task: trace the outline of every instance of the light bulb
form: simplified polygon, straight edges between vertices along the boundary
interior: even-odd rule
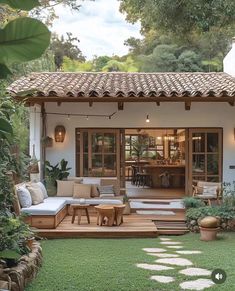
[[[149,115],[147,115],[146,119],[146,123],[149,123],[150,122]]]

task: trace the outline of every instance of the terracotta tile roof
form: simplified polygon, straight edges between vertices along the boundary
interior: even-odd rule
[[[134,98],[142,97],[146,98],[151,97],[235,97],[235,79],[229,75],[224,73],[68,73],[56,72],[54,73],[33,73],[26,77],[23,77],[16,81],[8,88],[8,92],[13,96],[17,96],[19,92],[32,89],[37,89],[33,96],[58,97],[67,97],[71,98],[78,97],[82,98],[97,97],[121,97],[125,98],[136,97]]]

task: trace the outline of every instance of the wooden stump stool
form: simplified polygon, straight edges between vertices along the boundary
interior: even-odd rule
[[[78,223],[79,225],[81,221],[82,211],[85,210],[85,212],[87,219],[88,224],[90,224],[90,219],[88,211],[88,207],[91,205],[88,204],[71,204],[71,207],[73,211],[72,220],[71,222],[74,223],[75,217],[77,214],[78,218]]]
[[[95,206],[95,207],[97,211],[97,225],[102,226],[104,222],[105,218],[107,218],[107,225],[109,226],[113,226],[115,217],[115,211],[113,206],[103,205],[98,205],[100,206]]]
[[[123,204],[121,205],[114,205],[115,215],[115,224],[118,226],[123,223],[123,212],[125,208],[125,205]]]

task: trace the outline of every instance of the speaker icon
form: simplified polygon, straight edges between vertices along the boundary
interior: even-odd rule
[[[217,269],[213,270],[211,277],[212,281],[217,284],[221,284],[225,282],[226,280],[226,278],[227,276],[225,271],[221,269]]]

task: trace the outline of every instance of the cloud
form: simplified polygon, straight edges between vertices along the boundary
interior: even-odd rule
[[[66,32],[70,32],[80,40],[79,46],[85,56],[90,59],[95,55],[123,55],[128,52],[128,48],[124,45],[124,41],[131,36],[139,38],[141,37],[139,32],[140,28],[140,24],[138,23],[134,25],[130,24],[125,21],[125,16],[119,12],[119,2],[116,0],[96,0],[95,2],[91,1],[87,1],[81,2],[82,6],[78,12],[72,11],[68,8],[63,7],[62,5],[57,7],[56,9],[59,19],[54,22],[52,30],[60,34],[66,35]]]

